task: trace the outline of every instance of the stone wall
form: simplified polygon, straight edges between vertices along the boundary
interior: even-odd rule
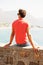
[[[12,46],[8,48],[6,48],[0,47],[0,65],[43,65],[43,50],[39,50],[37,54],[35,54],[32,48],[29,48],[25,47],[27,48],[23,47],[25,48],[21,47]]]

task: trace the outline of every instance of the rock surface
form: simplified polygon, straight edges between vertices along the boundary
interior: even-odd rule
[[[43,65],[43,50],[39,49],[38,53],[37,54],[35,53],[34,52],[32,48],[26,47],[22,47],[12,46],[8,47],[10,48],[6,48],[0,47],[0,65]]]

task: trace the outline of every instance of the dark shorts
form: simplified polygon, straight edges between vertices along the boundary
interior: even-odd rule
[[[23,44],[16,44],[16,46],[23,47],[29,46],[29,44],[27,43]]]

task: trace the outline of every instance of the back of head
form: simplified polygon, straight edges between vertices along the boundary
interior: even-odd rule
[[[26,16],[26,11],[22,9],[19,9],[18,14],[19,15],[23,18]]]

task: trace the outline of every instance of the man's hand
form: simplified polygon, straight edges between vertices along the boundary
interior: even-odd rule
[[[34,51],[37,55],[38,51],[38,48],[33,48]]]
[[[34,53],[35,51],[34,56],[37,60],[38,59],[40,58],[39,49],[38,51],[39,46],[38,48],[34,48]]]
[[[4,48],[8,48],[10,45],[10,43],[6,45],[5,44]]]

